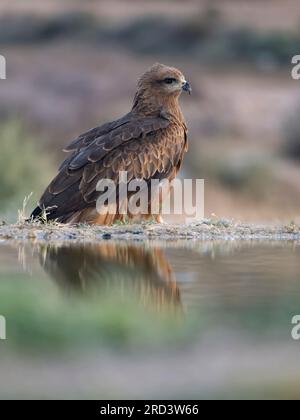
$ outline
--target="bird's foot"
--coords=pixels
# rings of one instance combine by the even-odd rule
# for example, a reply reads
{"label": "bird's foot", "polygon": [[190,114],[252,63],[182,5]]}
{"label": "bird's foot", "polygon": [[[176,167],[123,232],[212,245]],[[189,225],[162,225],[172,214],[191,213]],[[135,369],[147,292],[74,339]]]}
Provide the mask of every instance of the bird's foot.
{"label": "bird's foot", "polygon": [[165,224],[165,223],[162,216],[160,215],[158,215],[154,217],[154,219],[156,222],[157,223],[161,224]]}

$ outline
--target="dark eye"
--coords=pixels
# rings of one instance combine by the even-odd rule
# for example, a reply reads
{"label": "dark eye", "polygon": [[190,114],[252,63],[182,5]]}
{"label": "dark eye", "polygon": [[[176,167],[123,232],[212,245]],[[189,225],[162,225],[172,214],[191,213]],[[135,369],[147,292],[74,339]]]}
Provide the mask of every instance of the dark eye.
{"label": "dark eye", "polygon": [[163,82],[167,84],[171,84],[177,81],[176,80],[175,78],[166,78],[162,81],[165,81]]}

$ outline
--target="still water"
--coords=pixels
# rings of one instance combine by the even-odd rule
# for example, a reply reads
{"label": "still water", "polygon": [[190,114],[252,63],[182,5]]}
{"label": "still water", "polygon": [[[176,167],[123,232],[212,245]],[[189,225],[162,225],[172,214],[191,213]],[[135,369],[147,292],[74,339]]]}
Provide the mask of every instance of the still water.
{"label": "still water", "polygon": [[58,287],[63,295],[73,293],[84,294],[94,290],[106,292],[110,290],[128,292],[135,298],[141,299],[145,305],[156,307],[182,307],[187,312],[203,305],[210,310],[217,310],[225,307],[242,311],[247,308],[262,306],[280,310],[280,303],[287,305],[286,309],[300,312],[300,243],[291,242],[202,242],[187,241],[165,242],[122,242],[105,241],[97,244],[68,244],[42,245],[0,244],[0,269],[2,273],[22,273],[51,282],[54,288]]}
{"label": "still water", "polygon": [[[196,241],[116,242],[110,240],[95,244],[38,244],[4,243],[0,244],[0,291],[4,293],[0,299],[0,315],[5,308],[14,321],[14,311],[19,311],[15,303],[19,287],[23,291],[32,280],[36,300],[30,301],[25,308],[27,312],[39,302],[41,314],[44,306],[58,308],[56,301],[67,302],[75,297],[75,302],[82,300],[88,305],[89,299],[103,303],[107,297],[111,310],[97,314],[103,318],[126,318],[126,308],[136,305],[133,318],[142,324],[141,329],[134,330],[134,348],[144,339],[143,322],[146,329],[151,329],[150,342],[156,340],[156,335],[168,335],[168,323],[161,329],[152,328],[148,318],[153,314],[156,324],[167,316],[177,321],[171,326],[174,341],[161,342],[162,350],[151,350],[152,376],[149,370],[149,355],[143,347],[144,359],[134,363],[131,372],[137,370],[134,384],[119,387],[118,397],[145,397],[145,385],[137,379],[147,364],[148,380],[147,392],[154,397],[171,397],[181,395],[182,377],[186,384],[184,388],[185,395],[195,398],[202,396],[238,396],[244,386],[246,397],[256,396],[264,388],[264,397],[300,397],[300,341],[292,339],[292,318],[300,313],[300,244],[296,242],[249,242],[227,241],[206,242]],[[116,376],[108,366],[120,363],[120,359],[106,362],[106,373],[115,387]],[[127,331],[113,324],[116,343],[122,348],[122,340],[118,341],[118,334],[126,335]],[[164,383],[168,390],[157,396],[157,380]],[[183,370],[182,374],[168,376],[177,366],[179,362]],[[12,390],[23,382],[17,375],[16,380],[11,382]],[[33,346],[39,347],[38,339],[34,341],[34,334],[38,329],[29,332],[33,339]],[[15,335],[24,334],[22,327],[13,330]],[[79,389],[81,393],[90,395],[90,390]],[[69,310],[67,304],[64,308],[66,318]],[[123,297],[129,305],[122,307]],[[35,321],[33,315],[26,327]],[[201,369],[201,374],[195,376],[196,369]],[[184,377],[190,369],[189,380]],[[118,314],[119,307],[123,311],[122,315]],[[97,383],[98,389],[105,385]],[[177,329],[182,332],[176,337]],[[168,357],[172,353],[172,363]],[[170,349],[166,356],[166,347]],[[6,283],[3,290],[1,283]],[[9,320],[7,330],[9,335]]]}

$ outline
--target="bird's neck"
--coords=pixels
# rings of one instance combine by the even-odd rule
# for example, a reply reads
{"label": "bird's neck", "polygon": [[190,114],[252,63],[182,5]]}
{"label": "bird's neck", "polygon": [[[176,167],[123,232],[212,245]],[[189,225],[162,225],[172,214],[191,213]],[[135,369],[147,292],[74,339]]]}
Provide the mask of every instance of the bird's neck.
{"label": "bird's neck", "polygon": [[132,113],[133,112],[139,115],[152,117],[157,116],[163,114],[168,116],[175,121],[180,123],[184,123],[184,118],[179,105],[179,96],[175,96],[162,97],[158,98],[154,96],[146,95],[145,92],[138,92],[135,97],[132,109]]}

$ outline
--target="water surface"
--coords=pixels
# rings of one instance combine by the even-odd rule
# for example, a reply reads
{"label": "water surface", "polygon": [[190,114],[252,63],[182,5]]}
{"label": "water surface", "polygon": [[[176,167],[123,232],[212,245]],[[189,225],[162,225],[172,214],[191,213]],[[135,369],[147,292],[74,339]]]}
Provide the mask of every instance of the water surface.
{"label": "water surface", "polygon": [[[182,378],[187,382],[186,393],[192,397],[209,396],[254,396],[262,392],[265,397],[274,397],[278,394],[289,397],[299,397],[300,370],[297,356],[300,352],[300,343],[292,339],[292,317],[300,312],[300,247],[298,242],[240,242],[234,241],[204,242],[198,241],[150,242],[108,241],[95,244],[86,243],[73,245],[69,243],[43,244],[1,243],[0,248],[0,314],[7,316],[8,343],[11,330],[12,352],[25,350],[39,354],[47,348],[55,353],[61,342],[63,348],[75,350],[84,343],[85,352],[92,349],[97,352],[108,345],[128,355],[128,346],[138,351],[144,362],[134,368],[143,371],[149,362],[150,354],[158,360],[150,374],[148,390],[156,398],[157,377],[163,374],[164,369],[157,366],[165,359],[175,367],[180,361],[182,368],[192,360],[196,371],[201,368],[201,375],[185,377],[184,370],[168,379],[169,372],[162,377],[171,388],[162,393],[169,397],[181,392]],[[143,395],[143,385],[137,380],[130,386],[120,387],[118,397]],[[22,381],[16,373],[15,381],[11,380],[9,394],[17,387],[19,394]],[[114,386],[118,381],[110,368],[107,373]],[[121,362],[117,360],[107,362],[106,367]],[[84,388],[79,393],[90,395],[91,391]],[[9,349],[0,341],[0,350]],[[72,326],[73,320],[77,328],[75,336]],[[35,383],[31,392],[37,392]],[[39,317],[42,326],[36,324]],[[174,384],[179,385],[174,392]]]}

